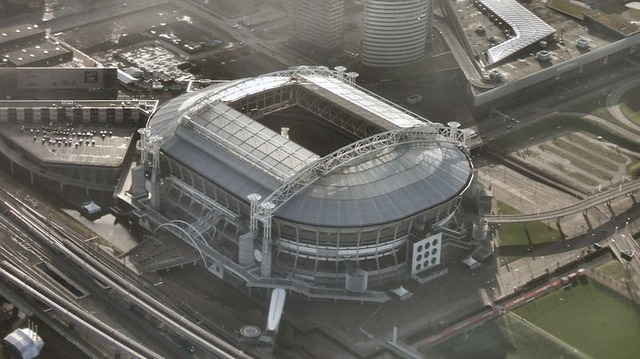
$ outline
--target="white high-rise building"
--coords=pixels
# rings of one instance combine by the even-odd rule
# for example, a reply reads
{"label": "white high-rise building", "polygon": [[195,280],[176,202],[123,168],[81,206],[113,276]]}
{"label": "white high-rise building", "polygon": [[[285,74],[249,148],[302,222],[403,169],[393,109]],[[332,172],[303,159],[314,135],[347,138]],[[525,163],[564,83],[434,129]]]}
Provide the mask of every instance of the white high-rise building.
{"label": "white high-rise building", "polygon": [[335,52],[340,51],[343,43],[344,21],[344,0],[295,0],[293,3],[293,35],[299,39],[309,44],[316,50],[327,52]]}
{"label": "white high-rise building", "polygon": [[364,19],[364,29],[362,49],[362,63],[368,66],[379,67],[393,67],[406,65],[421,59],[425,55],[426,39],[431,27],[432,9],[432,0],[365,0]]}

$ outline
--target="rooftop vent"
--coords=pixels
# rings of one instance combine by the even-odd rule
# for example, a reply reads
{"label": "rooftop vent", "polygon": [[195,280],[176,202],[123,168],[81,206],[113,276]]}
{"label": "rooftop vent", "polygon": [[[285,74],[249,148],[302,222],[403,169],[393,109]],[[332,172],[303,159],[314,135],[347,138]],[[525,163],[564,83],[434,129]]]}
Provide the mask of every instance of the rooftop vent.
{"label": "rooftop vent", "polygon": [[489,80],[492,81],[496,82],[500,82],[504,80],[504,77],[502,73],[496,70],[492,70],[489,74]]}
{"label": "rooftop vent", "polygon": [[576,41],[576,47],[580,49],[587,49],[590,47],[588,39],[580,38]]}
{"label": "rooftop vent", "polygon": [[536,59],[542,62],[547,62],[551,60],[551,54],[549,51],[545,50],[541,50],[536,53]]}

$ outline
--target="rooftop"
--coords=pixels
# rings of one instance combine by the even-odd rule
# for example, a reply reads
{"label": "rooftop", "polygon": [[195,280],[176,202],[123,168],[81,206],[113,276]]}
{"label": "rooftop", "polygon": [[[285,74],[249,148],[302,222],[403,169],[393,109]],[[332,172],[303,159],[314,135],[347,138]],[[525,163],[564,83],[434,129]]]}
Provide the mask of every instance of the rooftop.
{"label": "rooftop", "polygon": [[[620,37],[610,32],[589,28],[586,23],[574,17],[553,9],[550,4],[543,2],[529,2],[524,5],[529,12],[555,30],[554,41],[538,41],[498,63],[486,64],[485,70],[496,70],[503,76],[504,82],[509,82],[529,76],[549,67],[574,59],[591,51],[608,46],[620,40]],[[459,14],[458,18],[473,52],[479,60],[484,52],[489,53],[496,42],[506,42],[511,35],[509,29],[495,22],[475,5],[473,0],[460,0],[453,5]],[[536,52],[544,49],[550,53],[550,62],[539,62],[536,57]],[[589,47],[586,49],[578,47],[577,42],[581,39],[588,42]],[[485,91],[480,88],[475,89],[480,92]],[[497,4],[499,0],[492,0]],[[478,31],[479,27],[484,31]]]}
{"label": "rooftop", "polygon": [[31,36],[40,34],[44,36],[45,32],[44,30],[39,28],[35,25],[29,24],[22,24],[20,25],[12,26],[0,28],[0,49],[1,49],[10,43],[24,39]]}
{"label": "rooftop", "polygon": [[[0,135],[6,137],[29,154],[40,161],[52,164],[72,164],[93,166],[114,167],[121,166],[135,130],[133,127],[120,127],[92,125],[82,125],[50,126],[31,124],[27,125],[15,124],[4,124],[0,128]],[[106,135],[102,136],[102,131],[106,131]]]}
{"label": "rooftop", "polygon": [[521,50],[555,33],[554,29],[519,3],[514,0],[479,0],[479,2],[491,11],[513,29],[516,35],[499,44],[490,48],[488,52],[490,63],[494,63],[499,62]]}
{"label": "rooftop", "polygon": [[[44,61],[51,58],[52,59],[65,54],[72,54],[72,51],[61,45],[48,40],[37,44],[23,47],[20,49],[9,52],[2,55],[2,62],[9,62],[18,67],[28,66],[29,64]],[[51,64],[51,66],[59,64],[56,62]]]}
{"label": "rooftop", "polygon": [[206,108],[191,117],[193,129],[198,133],[239,156],[265,172],[273,175],[283,181],[301,169],[309,163],[317,159],[317,155],[241,113],[222,102],[207,103]]}
{"label": "rooftop", "polygon": [[428,121],[386,100],[380,98],[375,95],[353,86],[333,77],[321,76],[305,75],[301,77],[310,83],[303,85],[317,95],[328,99],[333,103],[337,104],[351,112],[383,129],[388,130],[424,125]]}

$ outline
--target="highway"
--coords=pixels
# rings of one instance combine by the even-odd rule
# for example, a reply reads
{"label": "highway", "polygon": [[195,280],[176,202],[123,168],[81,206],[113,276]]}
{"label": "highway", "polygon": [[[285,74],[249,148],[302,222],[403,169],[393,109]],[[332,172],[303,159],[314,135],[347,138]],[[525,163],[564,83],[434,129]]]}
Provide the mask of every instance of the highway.
{"label": "highway", "polygon": [[527,222],[549,220],[564,217],[570,215],[584,212],[593,207],[610,201],[621,196],[633,194],[640,189],[640,180],[634,180],[602,192],[566,207],[538,213],[505,215],[488,215],[480,217],[491,223],[506,223]]}
{"label": "highway", "polygon": [[[180,310],[162,302],[163,296],[153,285],[144,281],[125,267],[115,258],[99,248],[93,241],[61,222],[58,213],[47,207],[46,203],[33,200],[25,201],[3,187],[0,196],[4,207],[0,227],[5,234],[5,241],[14,242],[2,246],[0,275],[13,284],[23,288],[57,311],[60,315],[100,337],[110,341],[109,345],[114,346],[135,357],[146,358],[192,358],[191,353],[177,345],[165,333],[170,333],[177,338],[184,338],[199,349],[199,357],[232,358],[247,358],[251,357],[222,337],[203,329]],[[41,271],[42,264],[55,268],[66,277],[69,283],[73,282],[82,294],[71,295],[70,291]],[[80,305],[89,299],[95,303],[87,309]],[[146,316],[153,317],[154,321],[144,320]],[[23,253],[34,259],[29,261]],[[151,322],[161,323],[160,328]],[[130,311],[133,307],[137,308],[136,312]],[[22,250],[11,251],[16,247]]]}

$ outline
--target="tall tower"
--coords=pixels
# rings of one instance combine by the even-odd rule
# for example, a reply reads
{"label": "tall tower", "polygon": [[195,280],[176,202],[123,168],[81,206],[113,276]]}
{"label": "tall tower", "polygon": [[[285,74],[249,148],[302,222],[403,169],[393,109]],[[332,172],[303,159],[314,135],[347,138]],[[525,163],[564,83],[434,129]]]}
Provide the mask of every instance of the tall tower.
{"label": "tall tower", "polygon": [[293,3],[293,35],[300,40],[312,46],[314,50],[317,50],[327,54],[335,53],[340,51],[343,43],[344,21],[344,0],[295,0]]}
{"label": "tall tower", "polygon": [[364,0],[364,29],[362,49],[362,63],[368,66],[379,67],[394,67],[406,65],[421,59],[425,55],[426,39],[431,27],[432,9],[432,0]]}

